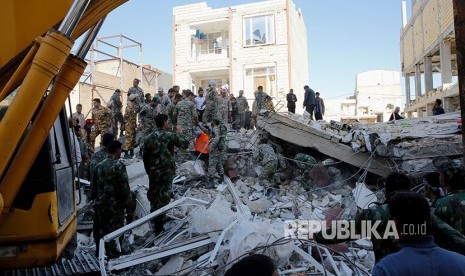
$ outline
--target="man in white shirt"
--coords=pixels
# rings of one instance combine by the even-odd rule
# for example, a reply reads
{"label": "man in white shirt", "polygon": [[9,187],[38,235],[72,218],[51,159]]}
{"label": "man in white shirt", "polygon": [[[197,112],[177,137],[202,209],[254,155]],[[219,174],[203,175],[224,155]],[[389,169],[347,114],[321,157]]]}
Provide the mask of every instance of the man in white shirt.
{"label": "man in white shirt", "polygon": [[81,104],[77,104],[76,107],[76,112],[72,114],[72,118],[74,118],[78,120],[78,124],[83,130],[85,123],[85,117],[83,113],[82,115],[82,106]]}
{"label": "man in white shirt", "polygon": [[205,108],[205,105],[203,105],[205,101],[204,92],[202,87],[200,87],[198,91],[198,95],[195,99],[196,108],[198,115],[198,121],[202,123],[202,119]]}

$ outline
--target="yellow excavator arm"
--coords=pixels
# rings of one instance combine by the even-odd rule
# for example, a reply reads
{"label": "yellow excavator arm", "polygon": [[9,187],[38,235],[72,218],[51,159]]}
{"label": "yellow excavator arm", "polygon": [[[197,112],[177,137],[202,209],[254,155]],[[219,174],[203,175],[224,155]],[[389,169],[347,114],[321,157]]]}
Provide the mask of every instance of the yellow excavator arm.
{"label": "yellow excavator arm", "polygon": [[[0,82],[0,109],[4,100],[15,90],[14,96],[0,116],[0,269],[45,265],[56,260],[67,243],[76,232],[76,217],[73,186],[72,167],[66,155],[70,156],[69,144],[66,147],[67,127],[66,116],[61,115],[66,99],[79,80],[86,66],[84,59],[106,15],[128,0],[53,0],[31,1],[3,0],[0,4]],[[69,55],[74,41],[86,32],[87,33],[76,55]],[[51,184],[33,180],[48,174]],[[29,227],[38,222],[37,227]]]}

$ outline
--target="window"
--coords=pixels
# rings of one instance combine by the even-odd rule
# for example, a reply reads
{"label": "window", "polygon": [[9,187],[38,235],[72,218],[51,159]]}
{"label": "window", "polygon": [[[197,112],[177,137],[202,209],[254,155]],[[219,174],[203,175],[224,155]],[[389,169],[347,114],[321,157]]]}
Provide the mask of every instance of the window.
{"label": "window", "polygon": [[245,46],[251,46],[269,44],[274,44],[274,15],[263,15],[265,16],[260,16],[245,18],[244,22],[245,30]]}
{"label": "window", "polygon": [[245,82],[246,80],[245,86],[248,91],[256,91],[258,86],[262,86],[264,91],[272,97],[277,96],[276,83],[275,67],[263,67],[261,68],[246,69],[246,77]]}

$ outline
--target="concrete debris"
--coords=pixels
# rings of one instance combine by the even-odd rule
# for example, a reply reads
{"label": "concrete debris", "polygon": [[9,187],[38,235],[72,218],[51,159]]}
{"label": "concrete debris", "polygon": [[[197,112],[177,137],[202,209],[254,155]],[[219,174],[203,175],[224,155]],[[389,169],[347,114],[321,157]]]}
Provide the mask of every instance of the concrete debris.
{"label": "concrete debris", "polygon": [[[150,204],[147,199],[148,179],[140,159],[126,160],[131,190],[137,193],[136,220],[96,242],[91,237],[91,231],[78,234],[78,246],[81,250],[94,251],[97,245],[103,248],[104,243],[123,235],[124,255],[116,259],[99,258],[103,275],[123,270],[132,275],[221,275],[240,257],[250,253],[266,254],[275,260],[282,275],[303,272],[311,274],[340,275],[352,275],[370,272],[375,264],[370,240],[359,240],[354,247],[344,244],[321,246],[312,241],[290,236],[286,228],[289,222],[300,220],[314,220],[328,223],[334,220],[354,218],[358,210],[377,200],[375,194],[363,183],[350,183],[343,168],[336,159],[314,157],[308,173],[311,180],[303,180],[301,167],[285,158],[293,159],[284,147],[280,158],[287,161],[286,167],[280,166],[273,176],[281,181],[257,179],[263,168],[253,162],[251,151],[256,145],[260,132],[242,129],[238,132],[228,131],[227,141],[229,160],[225,171],[236,171],[235,180],[225,176],[224,182],[213,188],[207,188],[202,178],[205,174],[205,164],[201,161],[188,161],[178,165],[173,186],[174,197],[169,205],[150,213]],[[156,238],[149,223],[155,216],[164,212],[168,218],[164,231]],[[295,230],[296,234],[310,234],[301,229]],[[315,126],[323,127],[324,123],[311,123]]]}
{"label": "concrete debris", "polygon": [[356,183],[356,187],[352,190],[353,195],[355,199],[357,206],[362,209],[367,209],[370,205],[372,203],[377,202],[377,198],[375,194],[370,190],[366,187],[365,183],[358,183],[360,182]]}
{"label": "concrete debris", "polygon": [[155,274],[156,276],[161,275],[173,275],[178,271],[180,271],[183,266],[184,263],[184,259],[182,257],[178,256],[172,256],[174,257],[170,258],[168,262],[156,273]]}
{"label": "concrete debris", "polygon": [[309,174],[310,178],[312,179],[316,186],[323,187],[328,185],[329,183],[330,178],[327,170],[325,166],[320,164],[316,164],[312,169]]}

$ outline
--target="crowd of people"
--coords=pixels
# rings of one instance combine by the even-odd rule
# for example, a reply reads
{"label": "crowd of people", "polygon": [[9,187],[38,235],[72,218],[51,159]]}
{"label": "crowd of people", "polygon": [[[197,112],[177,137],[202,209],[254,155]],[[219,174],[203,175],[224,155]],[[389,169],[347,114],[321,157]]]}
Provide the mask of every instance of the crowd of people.
{"label": "crowd of people", "polygon": [[[133,158],[135,147],[139,147],[139,156],[143,161],[146,172],[149,177],[149,186],[147,197],[151,205],[151,212],[168,204],[172,197],[171,184],[175,175],[175,161],[190,159],[194,160],[198,157],[207,164],[207,186],[213,186],[223,181],[224,171],[224,164],[226,160],[226,137],[228,129],[255,128],[257,115],[262,109],[273,110],[272,98],[264,92],[261,86],[257,87],[251,112],[243,90],[239,91],[238,98],[229,92],[227,87],[217,86],[213,80],[206,89],[199,88],[197,96],[189,89],[180,91],[180,87],[176,85],[169,89],[166,95],[161,87],[154,96],[144,92],[138,79],[134,79],[132,87],[128,89],[126,106],[123,113],[122,91],[117,88],[106,105],[98,98],[93,99],[92,117],[86,120],[82,110],[82,105],[78,104],[70,119],[70,134],[73,141],[73,156],[81,155],[72,162],[79,164],[80,177],[90,180],[91,186],[90,199],[94,200],[94,239],[98,240],[105,235],[132,221],[135,208],[135,195],[130,192],[126,168],[120,158]],[[153,231],[158,234],[163,230],[165,217],[161,216],[153,220]],[[116,244],[113,242],[106,245],[106,254],[112,257],[117,256]],[[100,136],[100,150],[95,152],[95,139]],[[118,133],[122,141],[117,141]]]}
{"label": "crowd of people", "polygon": [[[133,85],[128,91],[126,108],[123,116],[122,111],[121,91],[117,89],[107,104],[103,106],[100,99],[93,99],[92,119],[86,119],[82,112],[82,106],[78,104],[70,120],[70,134],[75,142],[72,147],[82,154],[75,162],[86,159],[88,164],[79,168],[91,183],[90,197],[94,202],[94,236],[96,240],[132,221],[134,217],[136,195],[130,191],[126,168],[120,158],[123,153],[125,158],[131,158],[138,143],[145,170],[149,178],[147,197],[154,211],[168,204],[172,197],[172,184],[175,174],[176,164],[182,153],[187,153],[187,158],[204,160],[207,165],[207,183],[218,184],[223,180],[226,157],[226,137],[228,129],[246,127],[249,106],[242,89],[236,99],[225,87],[219,87],[213,82],[204,90],[200,88],[196,97],[191,90],[181,90],[178,85],[169,89],[167,94],[160,88],[155,96],[144,92],[139,86],[139,80],[135,79]],[[463,167],[452,166],[450,161],[439,158],[434,163],[439,171],[425,176],[423,183],[425,196],[410,192],[410,179],[401,173],[393,173],[384,180],[385,204],[370,207],[357,215],[354,231],[361,232],[358,222],[365,221],[382,221],[381,227],[386,227],[387,220],[395,220],[398,225],[425,223],[426,231],[410,235],[400,233],[400,240],[372,238],[377,264],[373,272],[377,275],[394,274],[402,269],[406,271],[430,271],[429,276],[435,271],[443,269],[452,273],[465,273],[465,237],[465,173]],[[253,158],[263,167],[259,177],[262,181],[270,181],[280,165],[279,156],[263,137],[253,151]],[[251,113],[251,128],[256,124],[257,115],[264,110],[273,110],[272,98],[259,86],[256,91]],[[303,105],[312,118],[321,119],[324,112],[324,102],[306,85],[306,95]],[[252,257],[233,267],[229,275],[236,275],[232,271],[241,271],[240,265],[249,261],[264,261],[269,263],[269,271],[275,274],[275,269],[268,258]],[[158,216],[152,222],[154,233],[162,233],[166,217]],[[112,257],[120,255],[115,242],[106,243],[106,255]],[[342,242],[337,239],[328,240],[320,233],[315,235],[315,241],[323,244]],[[100,151],[94,153],[94,144],[97,135],[101,135]],[[317,163],[312,157],[296,156],[296,160],[303,160],[307,163]],[[433,265],[420,267],[424,260],[429,258],[437,260]],[[295,103],[297,99],[290,90],[287,101]],[[125,136],[123,144],[117,140],[118,131]],[[405,262],[405,254],[411,254],[412,261]],[[137,140],[137,132],[142,134]]]}

